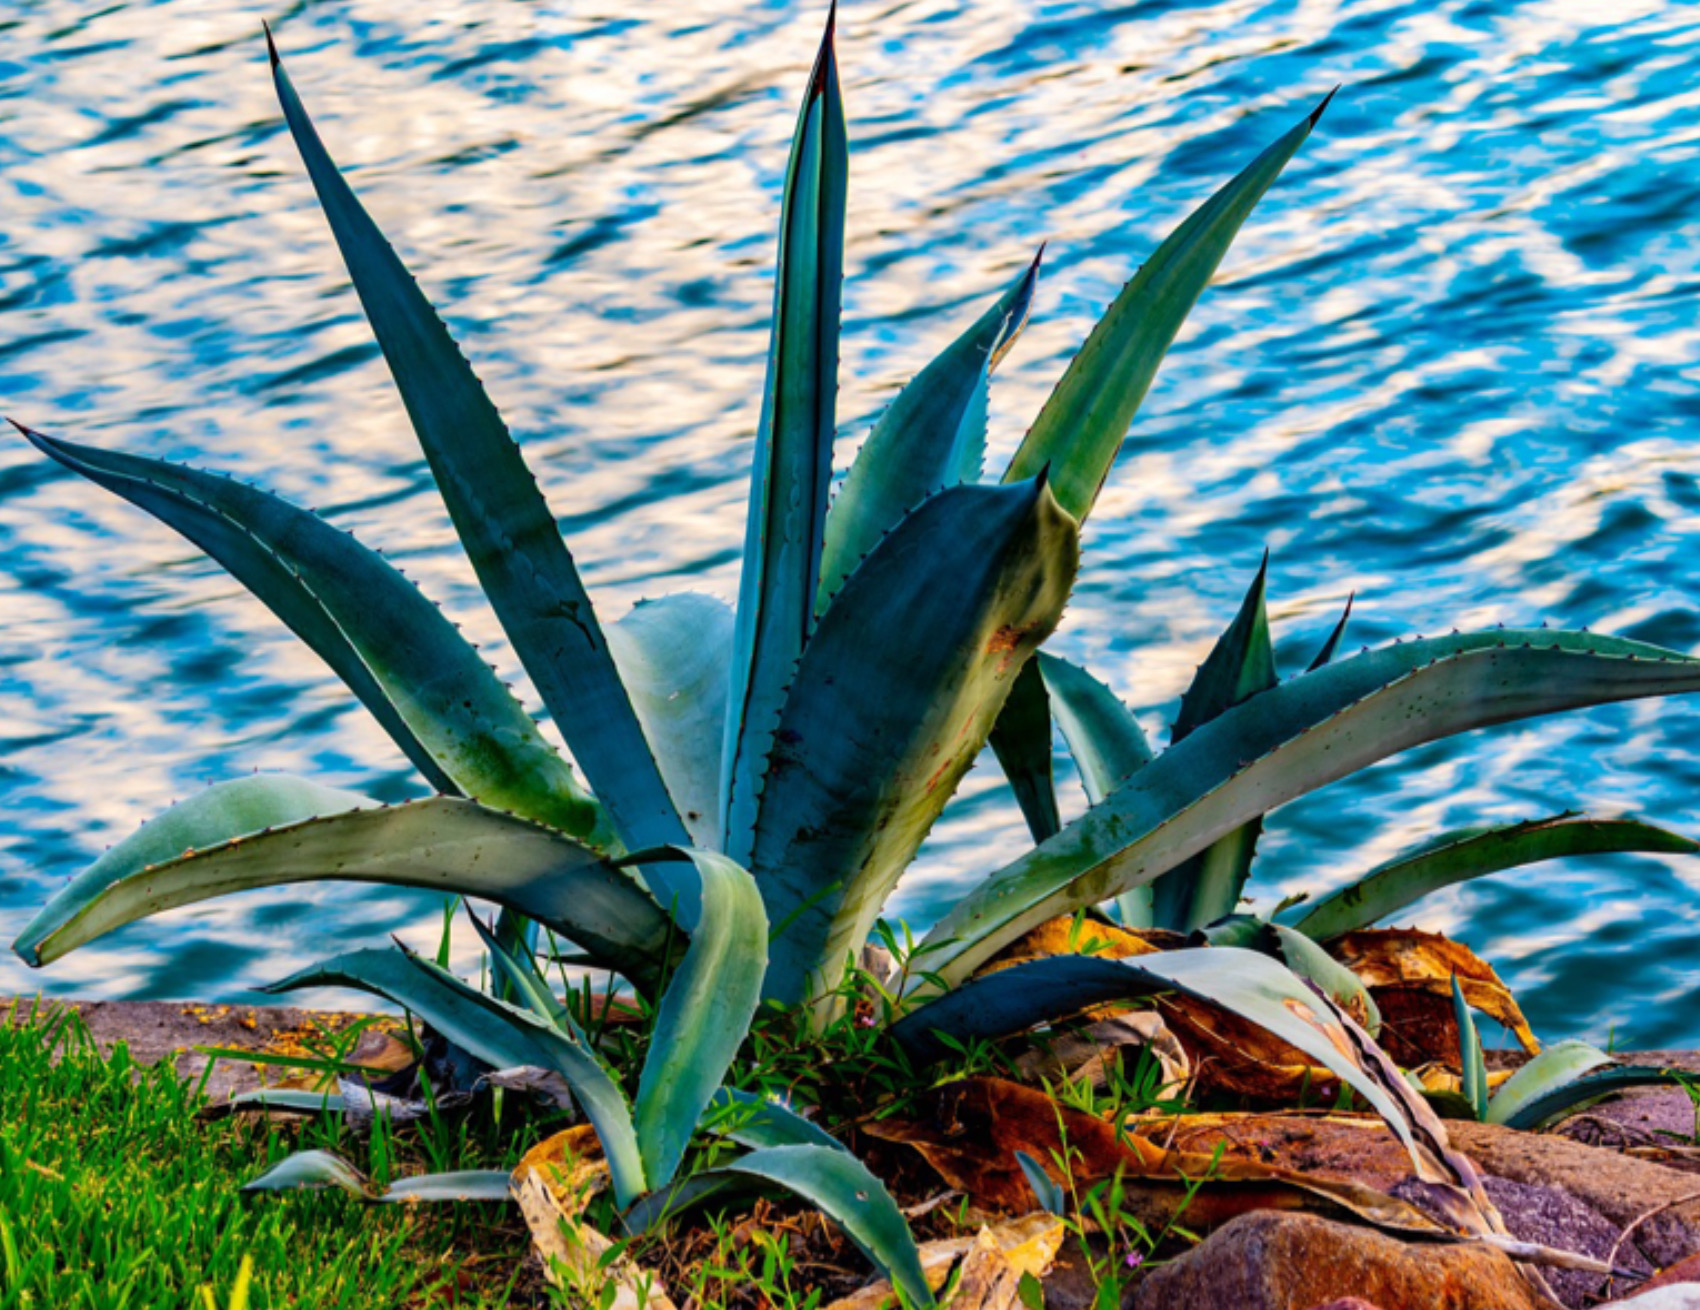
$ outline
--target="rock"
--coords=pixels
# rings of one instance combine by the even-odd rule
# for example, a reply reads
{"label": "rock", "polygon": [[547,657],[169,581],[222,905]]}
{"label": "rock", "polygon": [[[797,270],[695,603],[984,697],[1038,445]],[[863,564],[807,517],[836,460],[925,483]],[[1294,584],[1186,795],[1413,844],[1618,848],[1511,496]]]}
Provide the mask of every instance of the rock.
{"label": "rock", "polygon": [[1380,1310],[1382,1309],[1358,1297],[1350,1296],[1330,1301],[1323,1305],[1311,1307],[1311,1310]]}
{"label": "rock", "polygon": [[[322,1026],[338,1031],[366,1017],[361,1014],[305,1010],[297,1007],[212,1005],[190,1002],[130,1001],[83,1001],[66,1003],[42,1002],[42,1018],[49,1007],[68,1004],[76,1009],[91,1038],[105,1051],[123,1041],[137,1064],[150,1065],[169,1058],[182,1078],[198,1084],[210,1060],[193,1049],[201,1045],[285,1054],[302,1054],[301,1038],[314,1036]],[[260,1086],[259,1073],[251,1063],[219,1058],[206,1082],[206,1091],[215,1101]],[[361,1034],[349,1058],[370,1065],[391,1042],[382,1028],[399,1029],[400,1021],[386,1018]],[[36,1002],[31,998],[0,999],[0,1022],[29,1020]],[[267,1081],[275,1083],[285,1071],[273,1068]]]}
{"label": "rock", "polygon": [[1402,1243],[1372,1230],[1307,1215],[1266,1212],[1237,1218],[1183,1258],[1153,1271],[1140,1285],[1132,1302],[1135,1310],[1282,1310],[1356,1297],[1388,1310],[1536,1310],[1542,1304],[1506,1256],[1497,1250],[1476,1244]]}
{"label": "rock", "polygon": [[[1605,1260],[1610,1257],[1622,1229],[1590,1206],[1564,1191],[1510,1180],[1490,1175],[1483,1179],[1485,1188],[1514,1238]],[[1580,1270],[1542,1269],[1541,1275],[1560,1302],[1574,1310],[1593,1305],[1606,1291],[1606,1277]],[[1620,1265],[1652,1273],[1651,1267],[1627,1246],[1616,1254]]]}
{"label": "rock", "polygon": [[1631,1240],[1654,1266],[1669,1266],[1700,1250],[1700,1187],[1692,1174],[1551,1135],[1521,1132],[1493,1125],[1456,1121],[1447,1125],[1452,1144],[1476,1160],[1486,1172],[1512,1181],[1555,1189],[1578,1199],[1621,1229],[1641,1220]]}

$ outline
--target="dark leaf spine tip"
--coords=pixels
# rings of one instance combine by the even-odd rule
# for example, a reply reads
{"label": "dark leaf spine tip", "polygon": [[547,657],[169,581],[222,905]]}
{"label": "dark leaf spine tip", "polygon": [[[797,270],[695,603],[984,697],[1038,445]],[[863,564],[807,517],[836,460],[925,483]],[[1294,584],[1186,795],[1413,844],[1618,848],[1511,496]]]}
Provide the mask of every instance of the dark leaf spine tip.
{"label": "dark leaf spine tip", "polygon": [[1309,114],[1308,119],[1310,126],[1314,128],[1343,84],[1338,84],[1330,90],[1318,106]]}
{"label": "dark leaf spine tip", "polygon": [[269,61],[274,71],[280,67],[280,57],[268,22],[262,18],[262,26],[266,39]]}

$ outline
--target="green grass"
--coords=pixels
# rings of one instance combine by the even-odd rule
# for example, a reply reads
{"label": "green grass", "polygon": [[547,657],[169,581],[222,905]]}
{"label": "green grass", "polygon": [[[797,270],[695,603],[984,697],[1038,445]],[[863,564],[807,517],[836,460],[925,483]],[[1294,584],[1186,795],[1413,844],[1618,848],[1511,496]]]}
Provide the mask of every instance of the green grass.
{"label": "green grass", "polygon": [[[237,1194],[241,1183],[296,1146],[351,1145],[337,1125],[302,1129],[193,1117],[200,1102],[168,1066],[138,1067],[122,1046],[105,1055],[87,1038],[74,1014],[63,1013],[47,1024],[0,1023],[0,1310],[228,1310],[244,1256],[253,1258],[249,1307],[351,1308],[453,1306],[460,1310],[487,1310],[533,1304],[536,1289],[515,1290],[527,1241],[512,1209],[488,1206],[364,1207],[340,1194],[301,1194],[247,1201]],[[464,1124],[385,1139],[378,1149],[403,1172],[416,1172],[430,1160],[441,1168],[508,1164],[537,1137],[535,1130],[485,1133]],[[375,1163],[364,1148],[354,1157],[364,1168]]]}

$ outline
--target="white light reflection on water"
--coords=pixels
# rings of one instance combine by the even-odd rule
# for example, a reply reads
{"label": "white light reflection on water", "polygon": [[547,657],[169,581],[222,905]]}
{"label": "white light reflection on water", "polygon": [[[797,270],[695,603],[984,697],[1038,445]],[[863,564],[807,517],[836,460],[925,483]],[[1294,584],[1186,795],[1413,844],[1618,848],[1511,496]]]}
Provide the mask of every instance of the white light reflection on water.
{"label": "white light reflection on water", "polygon": [[[854,143],[840,463],[900,383],[1049,238],[1037,319],[995,384],[992,462],[1010,449],[1095,315],[1167,226],[1338,81],[1345,87],[1316,136],[1254,219],[1167,365],[1087,533],[1087,566],[1056,649],[1086,661],[1127,695],[1155,735],[1268,544],[1275,550],[1272,607],[1296,669],[1354,588],[1359,642],[1494,621],[1590,624],[1691,650],[1697,644],[1696,203],[1696,28],[1683,6],[1569,3],[976,4],[846,6],[841,51]],[[294,74],[334,152],[445,311],[530,456],[609,620],[643,595],[695,587],[731,599],[769,308],[773,218],[792,115],[822,15],[788,5],[674,4],[637,19],[613,7],[322,1],[274,17]],[[399,560],[512,678],[519,668],[474,589],[273,108],[255,11],[218,0],[89,7],[44,0],[0,24],[0,401],[20,419],[69,437],[222,467],[316,506]],[[137,511],[51,470],[14,442],[0,448],[0,724],[0,936],[8,938],[58,881],[172,799],[254,767],[305,772],[394,799],[417,791],[404,761],[312,656],[213,568]],[[1331,885],[1437,827],[1563,808],[1634,809],[1700,831],[1695,711],[1674,703],[1612,709],[1426,748],[1280,812],[1263,844],[1261,894]],[[1420,914],[1502,962],[1540,1028],[1644,1043],[1696,1042],[1695,872],[1660,860],[1620,858],[1559,866],[1450,891]],[[325,887],[219,901],[124,931],[40,975],[0,961],[0,990],[228,997],[333,948],[435,933],[428,897]],[[1023,845],[996,770],[979,769],[931,843],[899,907],[920,918]]]}

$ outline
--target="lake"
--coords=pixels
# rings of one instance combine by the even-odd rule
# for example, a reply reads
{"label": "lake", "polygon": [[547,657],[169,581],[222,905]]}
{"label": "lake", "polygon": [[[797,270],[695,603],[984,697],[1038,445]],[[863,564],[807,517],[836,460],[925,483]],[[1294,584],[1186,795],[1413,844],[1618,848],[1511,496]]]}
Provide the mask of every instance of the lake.
{"label": "lake", "polygon": [[[1077,594],[1050,649],[1088,664],[1136,707],[1154,740],[1269,547],[1272,615],[1285,673],[1297,672],[1354,591],[1353,646],[1458,626],[1583,625],[1691,651],[1700,646],[1700,240],[1700,10],[1645,0],[1072,4],[918,1],[843,7],[839,43],[853,148],[840,413],[840,468],[883,405],[1048,240],[1034,320],[993,385],[990,467],[999,469],[1099,311],[1170,226],[1339,84],[1322,125],[1251,220],[1161,373],[1090,524]],[[651,6],[319,0],[267,14],[327,143],[444,313],[522,442],[608,622],[643,597],[691,588],[733,599],[765,355],[777,204],[794,113],[824,16],[817,6],[696,2]],[[0,407],[54,435],[228,470],[316,508],[401,564],[521,687],[522,676],[461,555],[272,100],[258,9],[220,0],[105,5],[38,0],[0,21]],[[65,878],[174,799],[254,769],[298,772],[395,801],[423,790],[397,749],[309,651],[217,568],[143,513],[48,464],[18,439],[0,441],[0,933],[7,942]],[[1252,886],[1260,904],[1301,888],[1322,892],[1439,828],[1582,809],[1636,814],[1700,835],[1700,706],[1680,699],[1612,707],[1431,744],[1274,814]],[[1621,855],[1549,864],[1450,890],[1399,919],[1456,934],[1499,966],[1541,1033],[1637,1045],[1700,1045],[1700,862]],[[323,955],[385,938],[435,943],[438,897],[323,885],[263,892],[195,907],[116,933],[39,973],[0,957],[0,992],[249,1001],[253,987]],[[1025,846],[1024,828],[989,756],[971,775],[893,906],[918,924]]]}

